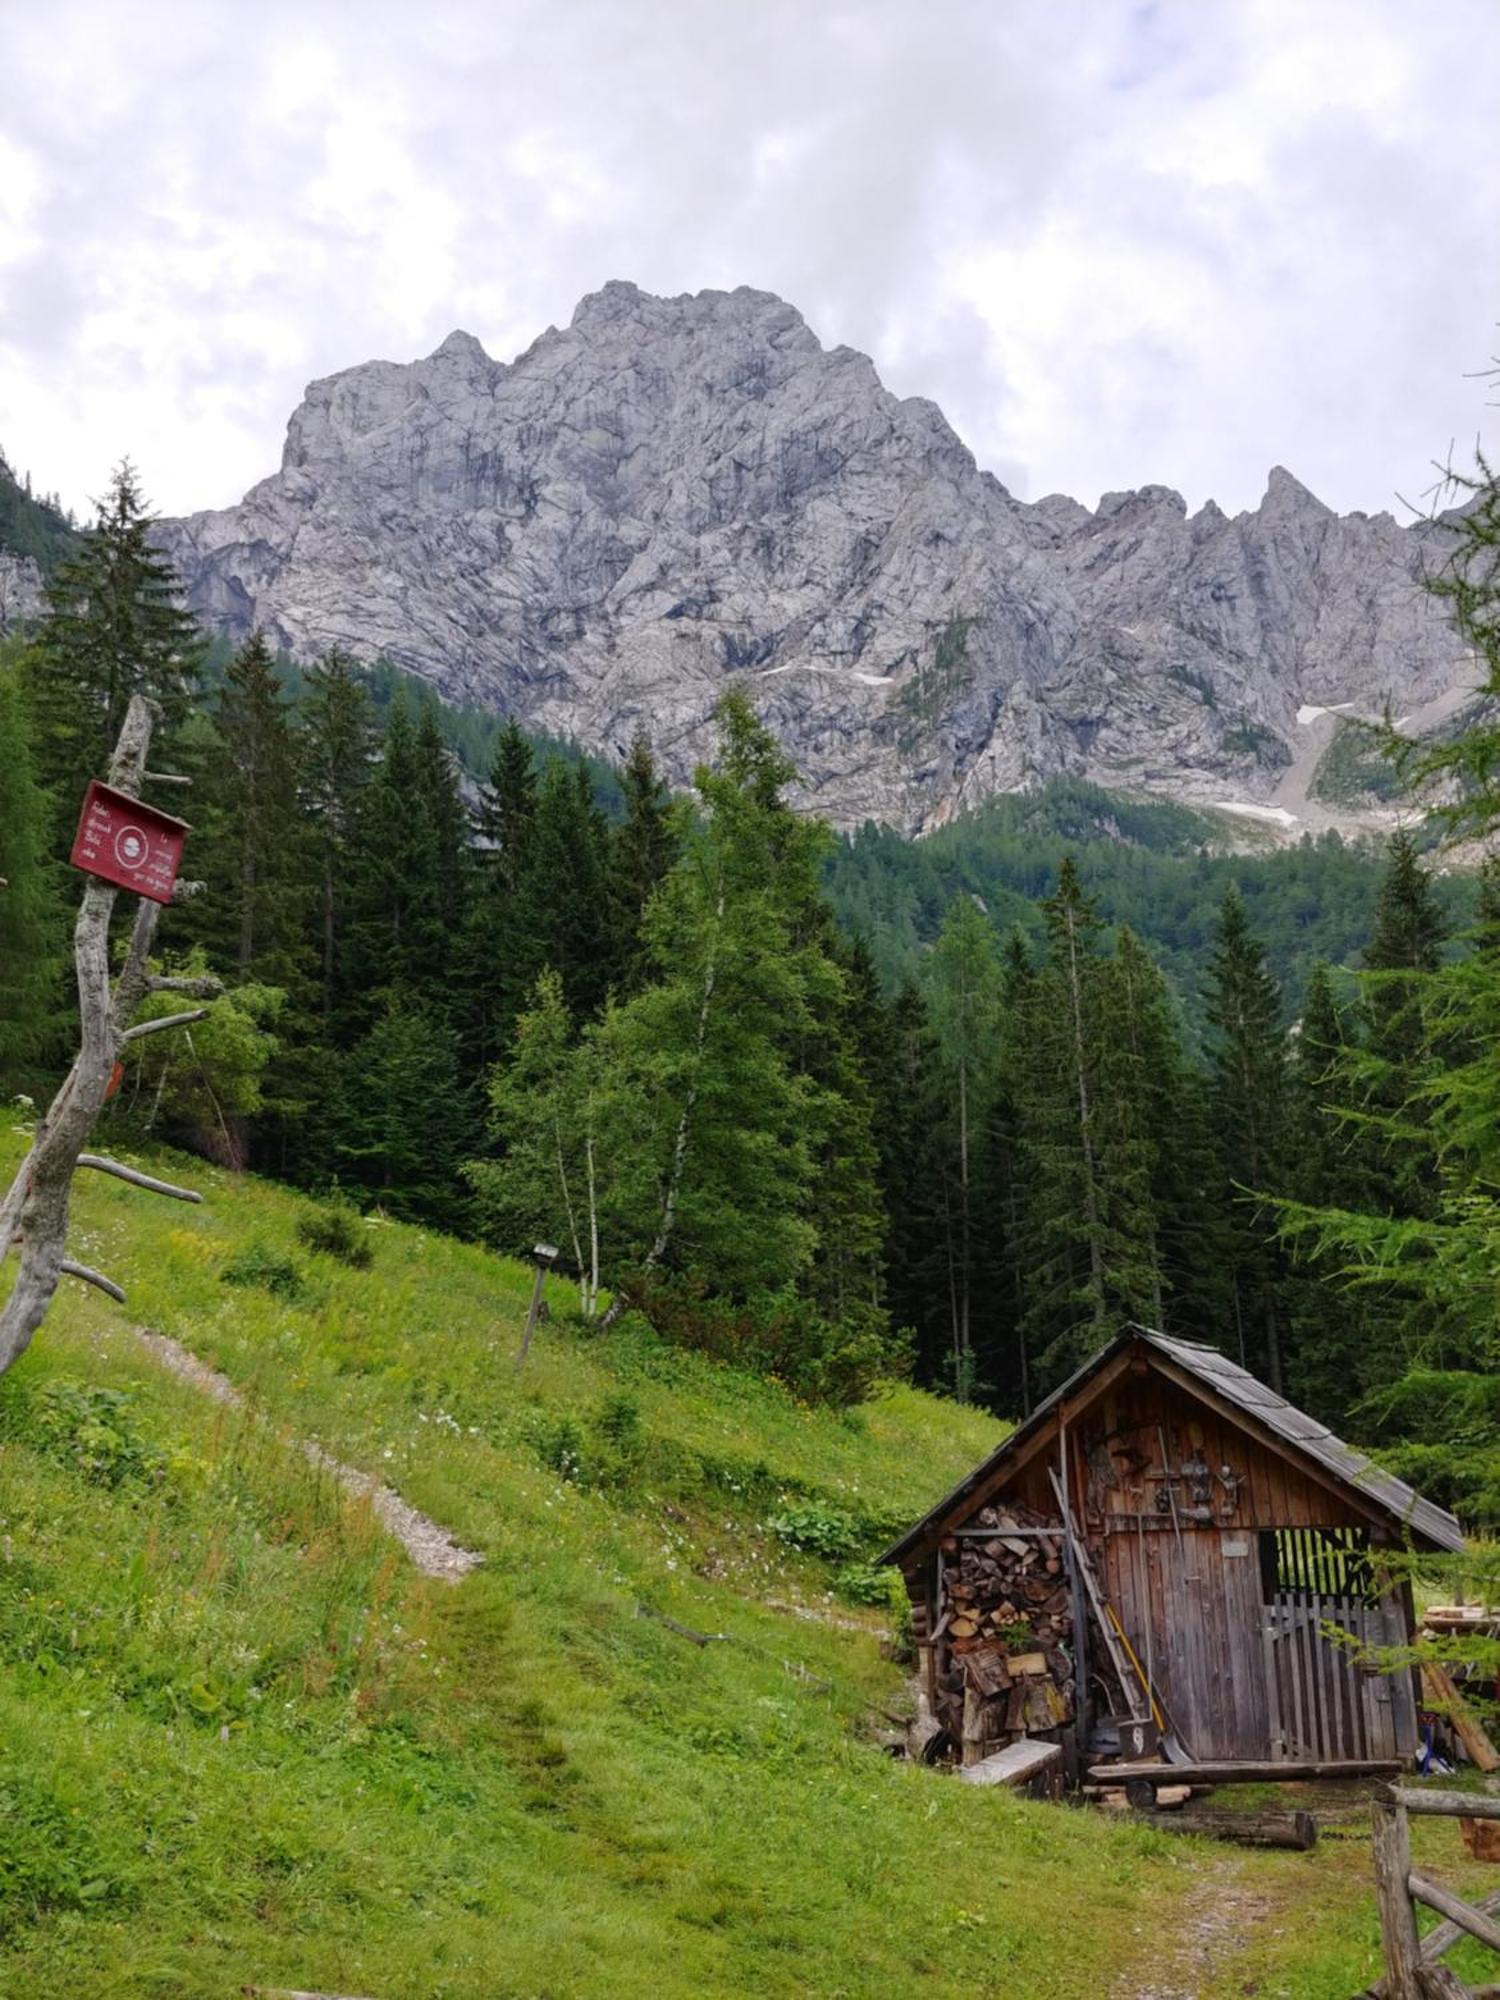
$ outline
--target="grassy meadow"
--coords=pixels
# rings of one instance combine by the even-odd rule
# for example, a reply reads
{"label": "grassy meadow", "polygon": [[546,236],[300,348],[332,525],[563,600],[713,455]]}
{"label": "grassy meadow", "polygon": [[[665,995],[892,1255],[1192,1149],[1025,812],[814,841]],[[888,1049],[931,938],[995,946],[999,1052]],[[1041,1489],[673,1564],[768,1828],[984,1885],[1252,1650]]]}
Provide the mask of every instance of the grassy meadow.
{"label": "grassy meadow", "polygon": [[[1237,1853],[971,1788],[884,1756],[877,1741],[905,1686],[883,1637],[893,1615],[864,1559],[997,1440],[993,1420],[902,1388],[848,1416],[801,1407],[779,1387],[665,1348],[635,1322],[600,1338],[569,1323],[563,1282],[521,1377],[513,1363],[530,1271],[418,1228],[371,1222],[372,1267],[354,1270],[298,1243],[295,1196],[163,1154],[156,1162],[208,1196],[195,1210],[81,1175],[73,1252],[127,1286],[125,1310],[69,1283],[27,1358],[0,1385],[0,1994],[51,2000],[207,2000],[263,1984],[403,2000],[676,2000],[705,1995],[1254,1994],[1345,2000],[1376,1965],[1366,1843],[1326,1843],[1313,1855]],[[421,1578],[369,1514],[295,1447],[306,1438],[388,1481],[485,1558],[460,1585]],[[137,1324],[175,1336],[245,1391],[247,1408],[224,1408],[165,1370],[134,1339]],[[1427,1823],[1418,1850],[1458,1884],[1455,1829]],[[23,1136],[0,1129],[0,1181],[21,1155]],[[728,1638],[695,1645],[662,1619]],[[1241,1913],[1221,1937],[1215,1908]]]}

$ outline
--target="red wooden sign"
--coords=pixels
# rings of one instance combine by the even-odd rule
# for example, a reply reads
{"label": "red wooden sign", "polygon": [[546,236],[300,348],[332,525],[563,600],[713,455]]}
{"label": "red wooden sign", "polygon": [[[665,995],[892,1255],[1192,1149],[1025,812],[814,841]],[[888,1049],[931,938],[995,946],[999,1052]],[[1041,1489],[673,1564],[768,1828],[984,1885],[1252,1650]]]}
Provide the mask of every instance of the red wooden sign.
{"label": "red wooden sign", "polygon": [[188,824],[95,779],[89,784],[70,858],[72,866],[159,903],[170,903]]}

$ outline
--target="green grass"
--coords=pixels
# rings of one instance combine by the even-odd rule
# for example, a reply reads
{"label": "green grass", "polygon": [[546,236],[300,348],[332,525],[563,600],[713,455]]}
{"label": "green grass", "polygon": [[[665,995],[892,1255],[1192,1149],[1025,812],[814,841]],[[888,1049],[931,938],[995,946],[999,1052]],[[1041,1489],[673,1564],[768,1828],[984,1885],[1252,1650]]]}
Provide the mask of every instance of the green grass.
{"label": "green grass", "polygon": [[[0,1993],[107,2000],[192,2000],[262,1983],[415,2000],[617,1996],[1129,1993],[1175,1951],[1179,1912],[1226,1870],[1297,1914],[1259,1929],[1244,1951],[1265,1995],[1345,1996],[1373,1969],[1367,1855],[1262,1855],[1239,1856],[970,1788],[884,1756],[874,1740],[904,1687],[879,1638],[887,1614],[838,1601],[837,1567],[944,1491],[1000,1434],[992,1420],[902,1389],[847,1417],[801,1407],[777,1387],[663,1348],[638,1328],[593,1338],[566,1322],[563,1284],[519,1382],[512,1363],[529,1272],[413,1227],[376,1225],[368,1272],[319,1256],[297,1240],[298,1202],[281,1189],[173,1159],[209,1198],[194,1211],[83,1176],[73,1248],[128,1287],[127,1312],[69,1286],[30,1353],[0,1386]],[[311,1437],[393,1483],[486,1557],[460,1586],[428,1581],[290,1440]],[[225,1410],[165,1372],[133,1339],[136,1323],[175,1335],[246,1390],[250,1410]],[[732,1643],[691,1644],[640,1605]],[[773,1524],[789,1520],[831,1553],[799,1552]],[[22,1142],[0,1131],[0,1183]],[[229,1263],[280,1279],[225,1284]]]}

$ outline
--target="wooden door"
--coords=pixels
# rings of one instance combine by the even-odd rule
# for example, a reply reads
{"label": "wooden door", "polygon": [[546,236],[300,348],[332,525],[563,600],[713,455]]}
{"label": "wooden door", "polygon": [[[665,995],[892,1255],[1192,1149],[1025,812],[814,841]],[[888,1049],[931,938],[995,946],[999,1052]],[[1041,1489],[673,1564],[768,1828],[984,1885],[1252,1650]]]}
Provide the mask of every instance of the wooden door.
{"label": "wooden door", "polygon": [[1328,1760],[1404,1757],[1415,1751],[1417,1730],[1414,1692],[1409,1671],[1385,1675],[1357,1665],[1357,1654],[1367,1648],[1406,1643],[1405,1612],[1392,1594],[1373,1602],[1357,1595],[1313,1592],[1278,1592],[1264,1608],[1265,1673],[1270,1707],[1272,1757],[1290,1760]]}
{"label": "wooden door", "polygon": [[1263,1652],[1260,1577],[1254,1537],[1184,1524],[1179,1536],[1168,1524],[1110,1534],[1106,1562],[1107,1583],[1131,1644],[1150,1673],[1171,1725],[1195,1760],[1264,1759],[1271,1754],[1269,1709]]}

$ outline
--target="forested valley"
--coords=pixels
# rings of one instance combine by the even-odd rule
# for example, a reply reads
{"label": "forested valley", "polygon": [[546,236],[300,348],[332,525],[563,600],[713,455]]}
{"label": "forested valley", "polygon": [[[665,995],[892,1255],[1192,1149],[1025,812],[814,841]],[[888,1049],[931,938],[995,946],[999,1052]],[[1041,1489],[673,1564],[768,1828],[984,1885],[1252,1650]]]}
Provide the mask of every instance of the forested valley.
{"label": "forested valley", "polygon": [[[49,1095],[70,1049],[67,850],[85,781],[100,772],[130,693],[146,691],[164,713],[155,762],[193,787],[153,801],[191,820],[186,870],[205,890],[169,912],[161,935],[174,972],[214,971],[228,988],[190,1032],[133,1044],[109,1115],[118,1127],[511,1251],[557,1245],[584,1324],[631,1306],[668,1339],[775,1375],[806,1401],[849,1406],[894,1374],[1018,1417],[1130,1321],[1214,1343],[1483,1529],[1500,1525],[1500,1405],[1493,1269],[1500,1242],[1500,869],[1449,873],[1428,833],[1398,832],[1378,854],[1329,836],[1272,855],[1225,855],[1200,815],[1073,788],[1001,802],[915,846],[873,828],[843,840],[787,802],[796,775],[739,690],[723,698],[718,757],[673,799],[643,737],[616,771],[503,723],[447,712],[399,673],[339,653],[294,666],[255,635],[236,651],[207,643],[180,609],[132,474],[123,467],[91,531],[51,560],[43,616],[0,644],[0,1090]],[[1495,486],[1478,486],[1446,589],[1455,622],[1500,691]],[[1408,776],[1446,781],[1448,831],[1483,836],[1498,812],[1495,728],[1483,718]]]}

